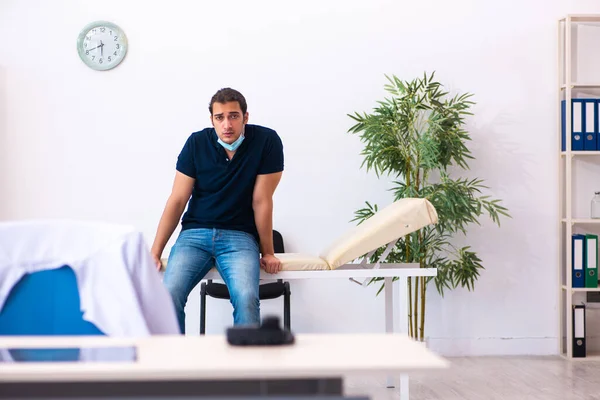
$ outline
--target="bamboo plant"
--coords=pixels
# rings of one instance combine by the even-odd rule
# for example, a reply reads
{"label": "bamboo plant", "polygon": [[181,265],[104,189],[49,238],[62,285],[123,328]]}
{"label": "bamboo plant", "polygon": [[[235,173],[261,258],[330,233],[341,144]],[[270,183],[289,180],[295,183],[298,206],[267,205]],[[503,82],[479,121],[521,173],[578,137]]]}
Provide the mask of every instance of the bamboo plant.
{"label": "bamboo plant", "polygon": [[[499,200],[482,193],[487,188],[481,179],[452,178],[453,172],[469,169],[467,161],[473,158],[466,144],[471,140],[469,133],[464,129],[465,118],[470,115],[469,109],[474,104],[469,93],[450,96],[434,78],[435,72],[430,75],[426,74],[411,81],[403,81],[394,76],[385,76],[389,82],[383,87],[392,96],[379,102],[370,114],[348,114],[356,122],[348,131],[353,134],[358,134],[364,144],[362,168],[375,171],[378,177],[386,175],[392,178],[392,189],[395,200],[408,197],[427,198],[437,210],[439,220],[437,224],[425,227],[400,239],[386,260],[395,263],[418,263],[421,268],[437,268],[437,277],[417,277],[408,279],[409,301],[409,333],[412,338],[423,341],[424,336],[427,286],[433,278],[437,290],[443,298],[444,291],[462,287],[472,290],[482,270],[482,261],[469,246],[459,247],[453,245],[452,238],[458,234],[466,235],[469,224],[479,224],[479,217],[486,213],[499,227],[501,216],[510,217],[506,208],[501,205]],[[377,212],[379,206],[366,201],[366,206],[356,211],[354,221],[360,224]],[[383,247],[372,256],[372,263],[379,257]],[[374,278],[371,283],[382,279]]]}

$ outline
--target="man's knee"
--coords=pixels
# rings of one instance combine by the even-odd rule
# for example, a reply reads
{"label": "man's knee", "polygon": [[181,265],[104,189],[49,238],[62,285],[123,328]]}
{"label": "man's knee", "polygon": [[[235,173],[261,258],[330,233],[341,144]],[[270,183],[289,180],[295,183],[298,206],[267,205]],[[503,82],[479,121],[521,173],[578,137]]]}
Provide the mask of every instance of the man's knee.
{"label": "man's knee", "polygon": [[188,294],[185,292],[185,288],[182,287],[173,282],[165,282],[164,285],[171,297],[176,307],[180,307],[184,308],[187,301]]}
{"label": "man's knee", "polygon": [[175,250],[171,253],[163,279],[163,284],[171,296],[176,307],[184,308],[190,293],[201,277],[202,272],[206,265],[198,265],[194,263],[184,249],[179,251]]}
{"label": "man's knee", "polygon": [[236,290],[230,290],[231,298],[234,307],[251,308],[258,308],[259,304],[259,298],[258,291],[247,288],[244,288]]}
{"label": "man's knee", "polygon": [[241,324],[258,324],[260,319],[260,305],[258,292],[247,288],[236,291],[230,291],[232,304],[234,309],[234,324],[238,325]]}

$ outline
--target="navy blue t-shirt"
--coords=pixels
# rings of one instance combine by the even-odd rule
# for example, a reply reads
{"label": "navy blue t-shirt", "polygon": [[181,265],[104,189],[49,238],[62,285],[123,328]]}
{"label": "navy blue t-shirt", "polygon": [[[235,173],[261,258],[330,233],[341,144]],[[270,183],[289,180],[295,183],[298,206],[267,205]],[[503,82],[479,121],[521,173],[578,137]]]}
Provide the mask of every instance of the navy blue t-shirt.
{"label": "navy blue t-shirt", "polygon": [[230,161],[224,149],[217,141],[218,137],[214,128],[207,128],[190,135],[178,157],[176,170],[195,179],[192,195],[182,221],[182,230],[193,228],[210,228],[238,230],[252,234],[259,240],[252,207],[253,191],[257,175],[274,173],[283,171],[284,163],[283,147],[281,139],[274,130],[256,125],[246,125],[244,133],[245,138]]}

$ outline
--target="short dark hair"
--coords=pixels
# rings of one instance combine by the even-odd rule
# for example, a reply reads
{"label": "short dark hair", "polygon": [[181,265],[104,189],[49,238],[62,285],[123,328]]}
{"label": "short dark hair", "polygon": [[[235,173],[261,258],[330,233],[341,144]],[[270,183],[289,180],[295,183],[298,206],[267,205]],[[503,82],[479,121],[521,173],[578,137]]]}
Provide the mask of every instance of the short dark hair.
{"label": "short dark hair", "polygon": [[243,95],[239,92],[233,89],[229,88],[223,88],[216,92],[211,99],[209,107],[211,117],[213,113],[213,104],[216,102],[223,104],[229,102],[237,101],[244,115],[247,111],[247,104],[245,99]]}

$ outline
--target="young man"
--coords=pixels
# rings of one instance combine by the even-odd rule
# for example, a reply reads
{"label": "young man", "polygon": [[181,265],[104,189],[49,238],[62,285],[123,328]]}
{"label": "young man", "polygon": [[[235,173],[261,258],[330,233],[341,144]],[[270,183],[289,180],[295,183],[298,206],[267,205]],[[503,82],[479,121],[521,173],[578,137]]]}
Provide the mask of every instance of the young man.
{"label": "young man", "polygon": [[211,100],[209,108],[212,127],[191,134],[177,158],[175,182],[160,221],[151,252],[157,267],[161,266],[160,257],[188,202],[188,208],[182,219],[182,230],[170,252],[164,282],[173,299],[181,331],[185,333],[185,305],[190,292],[212,267],[216,267],[229,290],[233,307],[234,324],[256,324],[260,322],[258,289],[260,267],[271,274],[280,271],[280,262],[274,255],[272,228],[273,195],[282,175],[284,161],[282,141],[275,131],[258,125],[247,125],[248,116],[246,100],[239,92],[229,88],[218,90]]}

